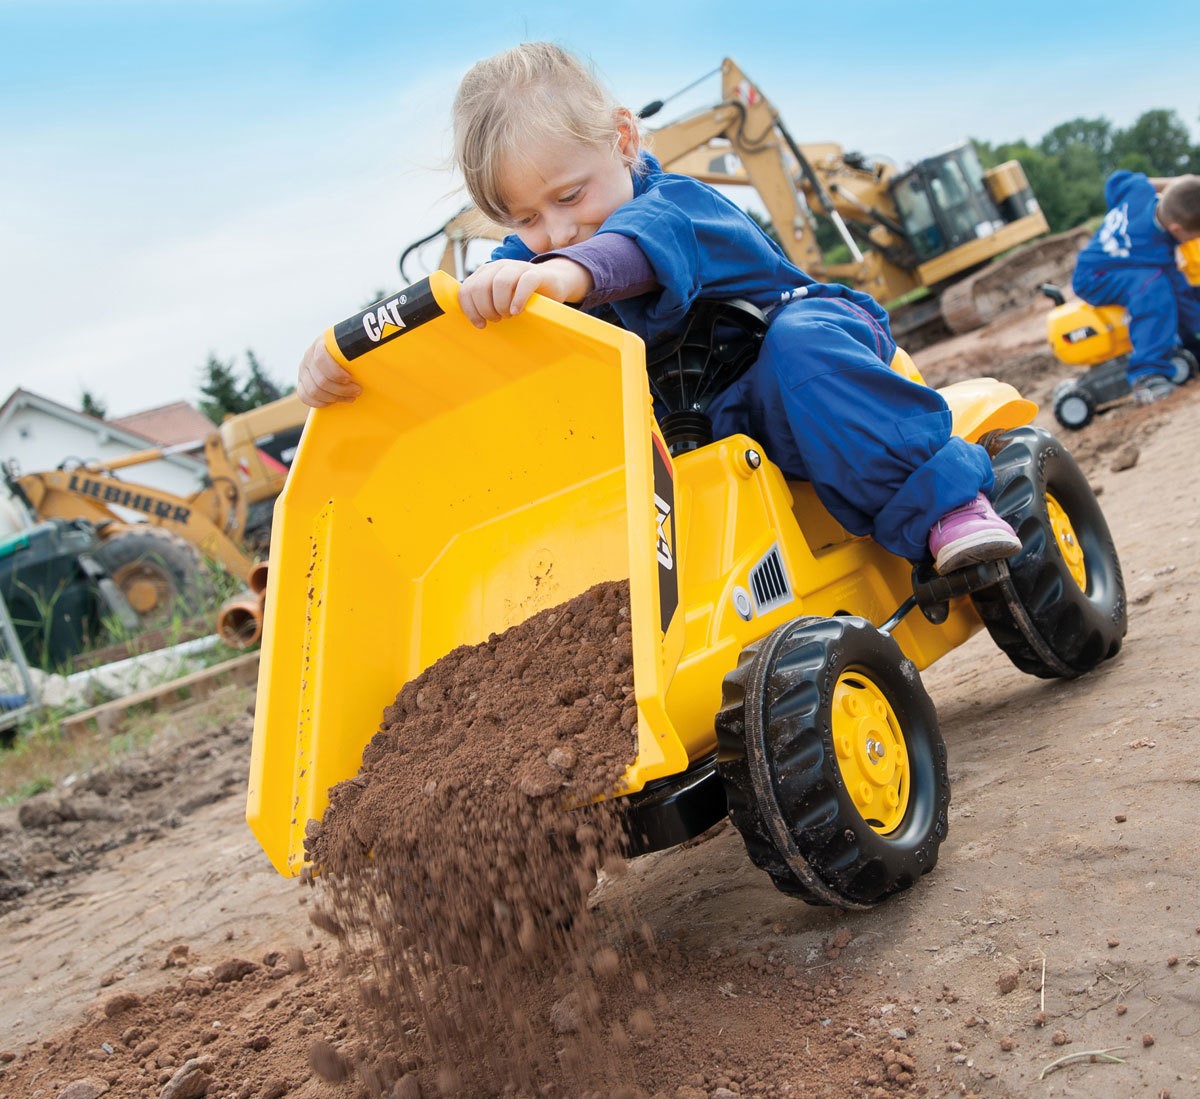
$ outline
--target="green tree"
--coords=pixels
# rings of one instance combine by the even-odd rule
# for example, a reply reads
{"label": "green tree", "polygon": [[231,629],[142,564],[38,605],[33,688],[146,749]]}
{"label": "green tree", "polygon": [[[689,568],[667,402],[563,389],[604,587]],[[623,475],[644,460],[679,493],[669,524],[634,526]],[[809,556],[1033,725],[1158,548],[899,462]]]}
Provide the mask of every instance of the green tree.
{"label": "green tree", "polygon": [[241,396],[249,408],[254,408],[280,399],[283,394],[279,386],[266,374],[253,351],[248,349],[246,355],[248,364],[249,376],[241,390]]}
{"label": "green tree", "polygon": [[88,390],[84,389],[81,396],[81,412],[101,420],[107,419],[107,407],[103,402]]}
{"label": "green tree", "polygon": [[1053,227],[1057,230],[1071,228],[1105,212],[1104,181],[1108,173],[1097,151],[1085,143],[1077,142],[1066,146],[1056,159],[1063,180]]}
{"label": "green tree", "polygon": [[1113,137],[1113,152],[1116,165],[1146,172],[1156,176],[1173,176],[1186,172],[1196,154],[1191,142],[1188,128],[1173,110],[1153,109],[1145,112],[1127,129],[1119,131]]}
{"label": "green tree", "polygon": [[1048,156],[1063,157],[1071,150],[1080,146],[1094,154],[1100,173],[1107,174],[1112,168],[1113,125],[1105,118],[1091,119],[1077,118],[1058,125],[1045,134],[1039,143],[1039,151]]}
{"label": "green tree", "polygon": [[233,361],[223,362],[211,352],[203,369],[200,390],[202,397],[200,404],[201,411],[216,424],[220,424],[226,416],[242,411],[239,389]]}
{"label": "green tree", "polygon": [[1138,151],[1131,151],[1120,155],[1117,164],[1118,168],[1134,172],[1139,172],[1151,177],[1163,174],[1156,170],[1154,163],[1148,154]]}
{"label": "green tree", "polygon": [[280,398],[286,392],[266,374],[253,351],[247,349],[248,375],[245,381],[239,381],[238,374],[233,360],[223,361],[211,353],[202,371],[200,408],[209,419],[218,424],[227,416],[244,412]]}

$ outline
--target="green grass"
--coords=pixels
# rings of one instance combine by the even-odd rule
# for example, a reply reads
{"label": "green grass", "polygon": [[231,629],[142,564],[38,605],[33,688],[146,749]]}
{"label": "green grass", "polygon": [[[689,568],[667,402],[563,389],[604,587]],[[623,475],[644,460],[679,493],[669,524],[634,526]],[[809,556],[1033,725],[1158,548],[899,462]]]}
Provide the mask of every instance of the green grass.
{"label": "green grass", "polygon": [[[106,702],[112,693],[93,683],[88,704],[71,708],[43,707],[24,717],[12,733],[11,745],[0,749],[0,805],[10,805],[52,788],[69,774],[84,772],[145,748],[172,717],[149,706],[131,708],[122,718],[117,731],[63,734],[63,720],[76,711]],[[97,654],[124,644],[134,655],[167,648],[196,636],[195,622],[209,624],[202,635],[214,632],[219,606],[242,587],[222,570],[214,568],[204,587],[211,596],[192,614],[177,613],[149,629],[128,631],[115,622],[107,623],[106,636],[73,659],[72,665],[85,664],[88,653]],[[212,647],[191,657],[200,669],[217,665],[246,653],[219,640]],[[253,687],[239,689],[233,702],[212,705],[212,721],[217,724],[245,710],[248,700],[253,698]],[[203,701],[204,711],[192,720],[207,721],[208,701],[218,696],[213,694]],[[41,668],[51,674],[71,674],[73,667]],[[165,673],[159,682],[169,682],[178,676]]]}
{"label": "green grass", "polygon": [[61,722],[66,713],[44,710],[26,725],[12,747],[0,752],[0,806],[12,806],[34,795],[54,788],[68,776],[83,774],[112,764],[147,747],[163,735],[178,735],[182,725],[193,731],[212,730],[245,714],[254,693],[253,686],[221,688],[199,700],[163,711],[145,707],[137,708],[124,715],[116,731],[79,730],[70,735],[64,734]]}

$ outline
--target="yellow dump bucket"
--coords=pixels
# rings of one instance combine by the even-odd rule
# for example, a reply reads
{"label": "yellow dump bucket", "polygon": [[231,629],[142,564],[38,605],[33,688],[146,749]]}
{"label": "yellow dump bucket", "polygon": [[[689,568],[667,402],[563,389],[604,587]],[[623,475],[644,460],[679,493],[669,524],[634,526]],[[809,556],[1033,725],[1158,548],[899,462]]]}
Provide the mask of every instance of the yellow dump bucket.
{"label": "yellow dump bucket", "polygon": [[326,346],[363,386],[359,399],[312,413],[275,513],[247,813],[251,827],[275,866],[286,875],[302,869],[305,823],[323,814],[329,787],[357,773],[362,751],[400,687],[457,646],[477,643],[603,581],[630,578],[636,688],[640,709],[638,759],[628,778],[631,788],[686,767],[687,756],[662,712],[668,667],[663,640],[673,619],[673,575],[658,558],[670,531],[655,507],[655,478],[671,474],[652,416],[641,343],[636,337],[564,306],[536,297],[522,316],[477,331],[457,305],[458,282],[439,271],[326,332]]}

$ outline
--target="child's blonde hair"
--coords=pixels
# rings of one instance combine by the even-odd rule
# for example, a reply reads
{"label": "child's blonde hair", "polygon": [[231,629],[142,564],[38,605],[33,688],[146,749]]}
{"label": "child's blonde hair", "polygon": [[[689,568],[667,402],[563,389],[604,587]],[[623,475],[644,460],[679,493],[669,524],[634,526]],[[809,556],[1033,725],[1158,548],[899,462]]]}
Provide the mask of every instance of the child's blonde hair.
{"label": "child's blonde hair", "polygon": [[[629,125],[636,139],[636,123],[620,108],[585,64],[565,50],[551,43],[527,43],[475,64],[462,79],[453,106],[456,163],[463,174],[468,191],[476,206],[492,220],[503,223],[510,218],[499,182],[506,158],[535,142],[547,140],[572,140],[596,147],[616,148],[623,125]],[[633,164],[638,143],[634,139],[626,161]]]}
{"label": "child's blonde hair", "polygon": [[1177,178],[1167,185],[1162,192],[1159,207],[1160,220],[1165,225],[1177,225],[1187,233],[1192,235],[1200,233],[1200,175],[1185,175]]}

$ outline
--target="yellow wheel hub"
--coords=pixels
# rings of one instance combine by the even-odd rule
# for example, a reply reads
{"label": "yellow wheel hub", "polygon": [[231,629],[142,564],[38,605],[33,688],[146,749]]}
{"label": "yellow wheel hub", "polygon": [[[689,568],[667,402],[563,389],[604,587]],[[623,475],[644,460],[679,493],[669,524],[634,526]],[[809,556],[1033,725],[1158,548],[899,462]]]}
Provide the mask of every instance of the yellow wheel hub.
{"label": "yellow wheel hub", "polygon": [[1052,495],[1047,492],[1046,500],[1050,524],[1057,544],[1071,576],[1081,590],[1087,591],[1087,573],[1083,550],[1079,542],[1067,513]]}
{"label": "yellow wheel hub", "polygon": [[172,587],[171,583],[161,569],[143,562],[133,562],[119,568],[112,573],[112,581],[123,593],[135,612],[141,617],[162,610],[170,603]]}
{"label": "yellow wheel hub", "polygon": [[832,706],[832,731],[837,760],[848,791],[859,813],[876,832],[887,835],[898,827],[906,813],[910,791],[910,772],[905,741],[899,720],[884,693],[862,672],[844,672],[835,685]]}

